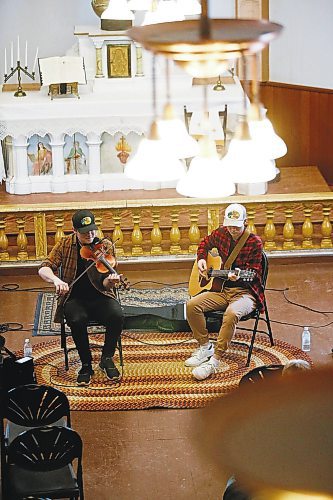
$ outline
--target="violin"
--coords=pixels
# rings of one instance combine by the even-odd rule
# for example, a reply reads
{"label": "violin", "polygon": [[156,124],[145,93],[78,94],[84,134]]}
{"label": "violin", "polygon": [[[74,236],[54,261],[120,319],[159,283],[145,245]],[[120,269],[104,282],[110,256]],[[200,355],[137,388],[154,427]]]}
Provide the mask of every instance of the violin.
{"label": "violin", "polygon": [[[120,274],[119,276],[115,269],[117,262],[115,257],[113,253],[113,244],[107,240],[102,241],[96,237],[91,244],[87,245],[83,245],[80,250],[80,254],[82,258],[93,261],[97,270],[101,273],[105,273],[109,271],[112,274],[117,274],[120,280],[120,287],[125,290],[129,290],[129,284],[126,278],[123,278]],[[108,241],[109,244],[104,243],[104,241]]]}

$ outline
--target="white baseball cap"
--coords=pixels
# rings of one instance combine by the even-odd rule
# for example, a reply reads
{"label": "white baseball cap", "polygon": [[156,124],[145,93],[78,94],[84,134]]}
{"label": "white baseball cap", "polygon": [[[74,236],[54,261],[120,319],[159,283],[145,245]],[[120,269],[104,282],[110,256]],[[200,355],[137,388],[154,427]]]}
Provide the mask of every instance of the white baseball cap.
{"label": "white baseball cap", "polygon": [[226,208],[225,213],[223,225],[225,226],[229,226],[242,227],[247,217],[247,215],[246,210],[244,206],[240,204],[234,203],[235,204],[231,204]]}

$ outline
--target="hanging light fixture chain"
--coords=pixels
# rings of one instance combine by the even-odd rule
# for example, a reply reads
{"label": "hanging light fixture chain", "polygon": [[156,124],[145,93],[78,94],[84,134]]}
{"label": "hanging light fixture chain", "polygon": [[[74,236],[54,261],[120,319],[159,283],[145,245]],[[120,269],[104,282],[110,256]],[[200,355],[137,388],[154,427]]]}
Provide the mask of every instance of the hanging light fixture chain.
{"label": "hanging light fixture chain", "polygon": [[241,59],[243,78],[243,83],[244,81],[243,88],[243,105],[245,118],[247,115],[247,98],[248,86],[248,82],[247,78],[248,78],[247,72],[246,57],[243,51],[241,55]]}
{"label": "hanging light fixture chain", "polygon": [[203,127],[204,135],[209,135],[209,120],[208,101],[208,94],[207,85],[204,85],[203,88],[203,104],[204,118]]}
{"label": "hanging light fixture chain", "polygon": [[170,63],[169,59],[166,58],[166,97],[167,103],[170,103]]}
{"label": "hanging light fixture chain", "polygon": [[211,34],[210,19],[209,21],[208,12],[208,0],[201,0],[201,6],[200,27],[200,31],[201,37],[205,39],[209,39]]}
{"label": "hanging light fixture chain", "polygon": [[156,86],[156,58],[155,54],[153,54],[152,61],[152,82],[153,102],[153,114],[155,120],[157,117],[157,105]]}

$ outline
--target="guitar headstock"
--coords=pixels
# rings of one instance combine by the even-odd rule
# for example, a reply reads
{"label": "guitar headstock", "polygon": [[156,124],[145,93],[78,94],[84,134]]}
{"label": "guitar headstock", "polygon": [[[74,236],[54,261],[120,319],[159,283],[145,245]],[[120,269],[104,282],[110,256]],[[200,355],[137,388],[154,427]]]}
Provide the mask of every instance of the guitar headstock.
{"label": "guitar headstock", "polygon": [[240,273],[240,277],[243,281],[252,282],[256,275],[256,273],[254,270],[250,269],[246,270],[242,270]]}

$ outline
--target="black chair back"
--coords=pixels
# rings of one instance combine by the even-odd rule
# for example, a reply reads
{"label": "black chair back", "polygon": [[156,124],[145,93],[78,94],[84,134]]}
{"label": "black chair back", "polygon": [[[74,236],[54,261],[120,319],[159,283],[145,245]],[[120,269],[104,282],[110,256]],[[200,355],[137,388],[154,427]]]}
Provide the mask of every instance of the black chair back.
{"label": "black chair back", "polygon": [[284,365],[277,365],[274,364],[270,365],[265,365],[254,368],[244,375],[242,377],[238,385],[241,386],[258,383],[264,380],[268,380],[272,377],[281,376]]}
{"label": "black chair back", "polygon": [[82,441],[78,433],[68,427],[52,426],[45,426],[28,430],[22,433],[8,446],[8,458],[5,469],[4,480],[5,499],[46,498],[77,498],[84,499],[82,466]]}
{"label": "black chair back", "polygon": [[[19,434],[29,429],[49,425],[58,425],[71,427],[71,421],[69,401],[66,395],[56,388],[44,385],[30,384],[17,387],[8,391],[3,409],[3,416],[1,426],[1,453],[4,458],[6,455],[8,446]],[[4,418],[6,422],[4,425]]]}
{"label": "black chair back", "polygon": [[10,445],[8,449],[8,464],[14,464],[26,469],[38,471],[47,471],[59,469],[71,463],[76,459],[82,460],[82,441],[78,433],[70,428],[59,426],[45,426],[26,431],[19,435]]}
{"label": "black chair back", "polygon": [[66,395],[56,388],[44,385],[30,384],[11,389],[8,393],[7,400],[5,407],[5,418],[16,425],[27,427],[36,427],[53,424],[63,417],[67,419],[66,424],[69,428],[71,426],[70,415],[70,408],[68,399]]}
{"label": "black chair back", "polygon": [[267,256],[265,252],[262,252],[262,274],[261,281],[263,289],[265,290],[266,286],[267,279],[268,275],[268,269],[269,267],[268,260]]}

